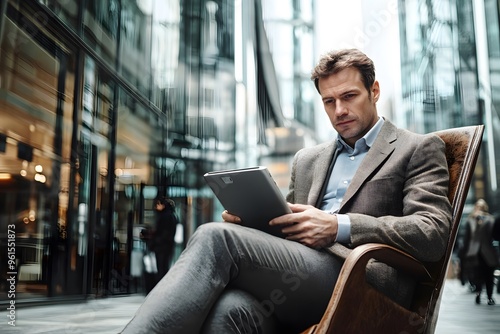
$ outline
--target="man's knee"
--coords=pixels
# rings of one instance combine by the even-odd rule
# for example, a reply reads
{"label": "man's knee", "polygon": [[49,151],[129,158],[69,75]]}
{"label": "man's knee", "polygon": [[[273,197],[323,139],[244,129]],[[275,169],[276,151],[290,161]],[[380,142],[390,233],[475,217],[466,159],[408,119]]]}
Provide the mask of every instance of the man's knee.
{"label": "man's knee", "polygon": [[229,223],[215,222],[210,222],[199,226],[190,239],[187,246],[188,251],[193,253],[193,251],[199,255],[204,254],[211,254],[217,258],[224,257],[227,253],[232,254],[234,253],[238,243],[235,231],[230,225],[234,225]]}
{"label": "man's knee", "polygon": [[217,239],[223,236],[223,231],[225,228],[226,223],[214,222],[209,222],[203,224],[196,228],[191,238],[190,237],[190,242],[194,240],[203,239],[209,239],[207,240]]}
{"label": "man's knee", "polygon": [[193,241],[199,242],[200,239],[215,243],[224,243],[230,239],[234,239],[233,235],[234,237],[238,233],[237,230],[243,228],[240,226],[234,226],[236,225],[231,223],[215,222],[209,222],[199,226],[195,231],[193,235],[190,240],[190,242]]}

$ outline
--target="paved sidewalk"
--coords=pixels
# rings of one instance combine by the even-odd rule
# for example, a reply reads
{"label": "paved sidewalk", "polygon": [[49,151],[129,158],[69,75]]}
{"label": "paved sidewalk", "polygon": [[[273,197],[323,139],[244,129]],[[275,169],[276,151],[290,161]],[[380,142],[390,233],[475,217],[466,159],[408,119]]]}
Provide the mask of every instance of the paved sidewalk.
{"label": "paved sidewalk", "polygon": [[[16,327],[9,326],[5,311],[0,312],[0,333],[5,334],[17,333],[32,334],[116,334],[126,325],[145,298],[143,295],[131,295],[133,296],[114,297],[92,300],[79,303],[42,306],[19,307],[16,311]],[[450,279],[446,283],[437,326],[435,334],[455,334],[459,333],[476,334],[487,334],[500,333],[500,305],[489,306],[484,303],[485,296],[482,304],[476,305],[474,301],[475,295],[469,291],[468,287],[462,286],[458,280]],[[495,293],[494,298],[500,303],[500,295]]]}
{"label": "paved sidewalk", "polygon": [[496,293],[496,286],[493,297],[498,304],[491,306],[486,304],[487,299],[485,291],[483,291],[482,298],[482,302],[479,306],[475,304],[475,293],[471,292],[468,286],[461,286],[459,279],[450,279],[446,281],[445,285],[435,334],[455,334],[459,333],[476,334],[496,334],[500,333],[500,294]]}
{"label": "paved sidewalk", "polygon": [[64,303],[56,305],[20,307],[16,310],[16,327],[8,325],[8,319],[5,315],[6,313],[2,310],[1,314],[0,333],[5,334],[17,333],[28,334],[117,334],[130,320],[145,298],[143,295],[134,295],[130,296],[121,296],[83,301],[79,303]]}

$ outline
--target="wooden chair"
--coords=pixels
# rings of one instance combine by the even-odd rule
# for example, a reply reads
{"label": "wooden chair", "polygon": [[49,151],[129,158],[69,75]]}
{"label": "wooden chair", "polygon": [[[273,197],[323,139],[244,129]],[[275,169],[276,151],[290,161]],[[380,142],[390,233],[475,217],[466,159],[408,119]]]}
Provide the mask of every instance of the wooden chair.
{"label": "wooden chair", "polygon": [[[405,253],[393,247],[382,244],[366,244],[355,248],[345,261],[328,306],[320,322],[306,330],[301,334],[352,333],[434,333],[438,316],[444,281],[446,277],[448,264],[453,250],[464,205],[480,149],[484,125],[448,129],[436,132],[446,144],[446,154],[450,176],[449,199],[452,205],[452,224],[446,252],[442,259],[436,263],[422,263]],[[407,309],[387,297],[367,283],[365,279],[365,269],[368,262],[372,258],[418,277],[418,282],[411,307]]]}

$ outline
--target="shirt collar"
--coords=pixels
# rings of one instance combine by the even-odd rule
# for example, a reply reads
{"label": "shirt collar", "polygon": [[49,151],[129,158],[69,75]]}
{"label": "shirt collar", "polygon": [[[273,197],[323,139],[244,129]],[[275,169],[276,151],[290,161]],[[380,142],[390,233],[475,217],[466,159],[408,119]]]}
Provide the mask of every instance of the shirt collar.
{"label": "shirt collar", "polygon": [[[384,122],[383,118],[379,116],[379,118],[375,125],[361,138],[357,141],[355,145],[359,142],[363,143],[369,148],[372,146],[381,129]],[[342,139],[340,135],[337,135],[337,140],[338,144],[336,149],[341,150],[344,148],[348,150],[348,151],[352,151],[353,149]]]}

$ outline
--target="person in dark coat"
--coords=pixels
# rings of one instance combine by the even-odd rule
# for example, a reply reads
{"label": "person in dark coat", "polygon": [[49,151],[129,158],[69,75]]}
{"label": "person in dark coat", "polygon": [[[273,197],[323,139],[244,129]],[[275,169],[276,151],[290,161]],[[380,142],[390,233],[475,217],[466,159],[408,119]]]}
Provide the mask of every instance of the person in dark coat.
{"label": "person in dark coat", "polygon": [[[492,235],[493,235],[493,239],[499,242],[500,242],[500,214],[497,214],[495,219],[495,223],[494,223]],[[498,278],[497,281],[496,291],[500,294],[500,278]],[[499,253],[500,255],[500,246],[498,242],[497,244],[497,253]]]}
{"label": "person in dark coat", "polygon": [[158,272],[157,273],[157,282],[167,273],[173,254],[175,244],[174,239],[178,220],[175,214],[175,202],[167,198],[163,197],[155,200],[156,224],[150,242],[151,250],[155,252]]}
{"label": "person in dark coat", "polygon": [[495,305],[495,301],[492,296],[494,283],[494,269],[499,266],[499,260],[498,255],[493,245],[493,237],[494,217],[488,211],[488,204],[482,199],[478,199],[472,212],[467,219],[466,224],[466,230],[464,243],[467,248],[465,251],[466,256],[465,260],[469,268],[469,279],[475,287],[476,296],[475,303],[480,305],[481,299],[481,293],[484,285],[486,289],[488,301],[488,305]]}
{"label": "person in dark coat", "polygon": [[[141,230],[141,238],[146,242],[147,251],[144,258],[145,264],[145,270],[144,274],[146,294],[150,292],[160,280],[168,271],[174,250],[175,242],[174,241],[178,220],[175,214],[175,202],[165,197],[161,197],[156,199],[153,205],[156,218],[154,226]],[[156,263],[152,264],[150,258],[151,252],[153,252]],[[146,266],[146,257],[149,259]]]}

